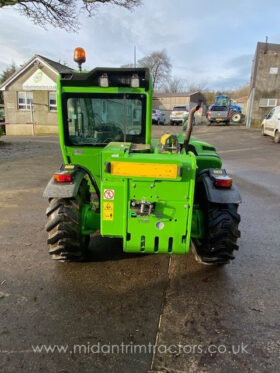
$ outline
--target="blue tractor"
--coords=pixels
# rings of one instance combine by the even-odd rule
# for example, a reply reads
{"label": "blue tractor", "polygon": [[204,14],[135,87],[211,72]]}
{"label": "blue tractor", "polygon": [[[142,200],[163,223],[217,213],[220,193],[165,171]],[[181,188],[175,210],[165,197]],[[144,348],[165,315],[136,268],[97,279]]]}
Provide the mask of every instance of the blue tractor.
{"label": "blue tractor", "polygon": [[216,98],[215,103],[211,105],[209,109],[211,112],[212,108],[217,108],[221,107],[226,108],[230,113],[230,120],[234,123],[240,123],[243,117],[241,107],[232,103],[232,101],[229,96],[225,95],[217,95]]}

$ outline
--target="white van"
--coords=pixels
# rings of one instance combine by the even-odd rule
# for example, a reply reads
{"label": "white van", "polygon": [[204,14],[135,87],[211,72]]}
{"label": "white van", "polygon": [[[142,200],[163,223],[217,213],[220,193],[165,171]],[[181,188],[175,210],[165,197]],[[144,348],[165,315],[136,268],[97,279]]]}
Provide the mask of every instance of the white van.
{"label": "white van", "polygon": [[280,143],[280,106],[276,106],[276,107],[272,109],[269,113],[264,119],[261,125],[261,129],[262,135],[266,136],[267,135],[274,137],[274,142],[276,143]]}

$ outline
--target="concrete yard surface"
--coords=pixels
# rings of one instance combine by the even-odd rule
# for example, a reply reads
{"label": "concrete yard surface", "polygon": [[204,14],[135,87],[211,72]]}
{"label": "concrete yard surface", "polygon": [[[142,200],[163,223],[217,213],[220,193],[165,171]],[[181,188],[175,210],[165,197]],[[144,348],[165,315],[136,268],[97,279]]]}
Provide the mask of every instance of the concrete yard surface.
{"label": "concrete yard surface", "polygon": [[[239,242],[240,247],[233,262],[225,267],[204,266],[196,262],[192,254],[185,256],[147,255],[128,255],[123,253],[120,241],[93,235],[90,245],[90,260],[85,263],[57,263],[49,259],[45,227],[47,201],[42,198],[43,191],[53,172],[59,169],[62,162],[57,136],[31,137],[2,137],[0,141],[0,373],[21,372],[99,373],[116,372],[142,373],[245,372],[279,372],[279,311],[280,307],[279,286],[280,245],[279,240],[280,194],[280,144],[275,144],[271,138],[261,136],[259,131],[236,127],[212,126],[196,126],[193,135],[216,146],[226,169],[240,189],[243,201],[240,207],[242,236]],[[154,138],[167,131],[173,133],[181,131],[181,127],[153,126]]]}

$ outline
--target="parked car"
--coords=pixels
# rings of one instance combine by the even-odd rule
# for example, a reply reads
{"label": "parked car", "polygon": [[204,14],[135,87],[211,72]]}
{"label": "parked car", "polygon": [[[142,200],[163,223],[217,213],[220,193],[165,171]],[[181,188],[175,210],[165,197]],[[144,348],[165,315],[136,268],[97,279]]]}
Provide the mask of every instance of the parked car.
{"label": "parked car", "polygon": [[274,138],[274,142],[276,143],[280,143],[280,106],[277,106],[271,110],[266,116],[262,122],[261,127],[261,131],[263,136],[267,136],[265,135],[271,136]]}
{"label": "parked car", "polygon": [[174,106],[170,116],[170,125],[178,125],[183,123],[184,119],[188,117],[189,113],[189,106]]}
{"label": "parked car", "polygon": [[152,123],[155,124],[159,125],[160,124],[165,125],[166,120],[165,118],[165,114],[160,111],[161,110],[153,109],[152,112]]}
{"label": "parked car", "polygon": [[231,112],[229,106],[223,106],[211,105],[207,114],[207,117],[209,121],[209,125],[211,125],[213,123],[225,123],[229,125],[230,123],[231,116]]}

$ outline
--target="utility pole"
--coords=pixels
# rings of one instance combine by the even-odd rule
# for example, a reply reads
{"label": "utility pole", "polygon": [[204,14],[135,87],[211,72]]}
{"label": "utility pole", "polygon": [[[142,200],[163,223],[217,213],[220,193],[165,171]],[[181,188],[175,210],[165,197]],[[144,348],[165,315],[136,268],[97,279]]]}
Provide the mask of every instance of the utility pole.
{"label": "utility pole", "polygon": [[136,69],[137,65],[137,57],[136,52],[137,54],[136,46],[134,46],[134,66]]}

